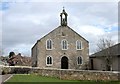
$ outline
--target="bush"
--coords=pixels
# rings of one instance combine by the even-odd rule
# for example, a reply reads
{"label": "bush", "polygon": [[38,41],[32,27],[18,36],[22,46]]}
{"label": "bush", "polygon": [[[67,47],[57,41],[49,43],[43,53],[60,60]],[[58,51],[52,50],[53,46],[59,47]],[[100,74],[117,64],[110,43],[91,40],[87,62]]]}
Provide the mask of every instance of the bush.
{"label": "bush", "polygon": [[12,72],[10,73],[19,74],[28,74],[30,70],[29,68],[13,68]]}
{"label": "bush", "polygon": [[2,75],[10,73],[11,69],[8,67],[2,67]]}

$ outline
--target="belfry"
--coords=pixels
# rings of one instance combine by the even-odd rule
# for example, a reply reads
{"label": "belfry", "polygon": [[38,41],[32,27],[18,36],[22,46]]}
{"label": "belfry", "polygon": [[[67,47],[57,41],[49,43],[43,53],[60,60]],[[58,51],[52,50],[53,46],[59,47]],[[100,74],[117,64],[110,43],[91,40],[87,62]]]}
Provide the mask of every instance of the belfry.
{"label": "belfry", "polygon": [[61,14],[60,13],[61,21],[61,26],[67,26],[67,17],[68,15],[65,11],[64,7],[63,6],[63,10]]}

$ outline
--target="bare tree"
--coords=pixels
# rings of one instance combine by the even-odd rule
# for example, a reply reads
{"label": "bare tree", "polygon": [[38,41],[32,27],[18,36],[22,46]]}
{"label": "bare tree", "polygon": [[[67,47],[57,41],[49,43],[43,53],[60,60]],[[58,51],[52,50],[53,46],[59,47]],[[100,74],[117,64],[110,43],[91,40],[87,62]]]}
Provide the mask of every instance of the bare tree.
{"label": "bare tree", "polygon": [[110,47],[114,45],[114,43],[111,39],[110,37],[103,37],[105,38],[100,38],[98,44],[97,42],[97,47],[98,47],[97,51],[101,51]]}
{"label": "bare tree", "polygon": [[112,41],[110,37],[106,37],[99,39],[99,41],[97,45],[98,49],[97,50],[99,53],[101,51],[100,55],[104,56],[104,58],[106,65],[106,70],[109,71],[111,70],[112,66],[112,54],[113,52],[111,48],[110,47],[114,45],[114,42]]}

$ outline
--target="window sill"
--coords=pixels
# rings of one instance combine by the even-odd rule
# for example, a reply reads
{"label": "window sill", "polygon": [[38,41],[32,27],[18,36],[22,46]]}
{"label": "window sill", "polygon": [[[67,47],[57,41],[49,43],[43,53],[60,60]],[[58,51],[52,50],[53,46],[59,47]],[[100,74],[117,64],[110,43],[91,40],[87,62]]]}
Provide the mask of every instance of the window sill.
{"label": "window sill", "polygon": [[45,49],[48,50],[54,50],[52,49]]}
{"label": "window sill", "polygon": [[64,50],[69,50],[67,49],[61,49]]}
{"label": "window sill", "polygon": [[46,66],[50,67],[51,66],[54,64],[46,64]]}
{"label": "window sill", "polygon": [[81,64],[76,64],[79,65],[83,65],[83,63]]}
{"label": "window sill", "polygon": [[83,48],[81,49],[75,49],[78,50],[83,50]]}

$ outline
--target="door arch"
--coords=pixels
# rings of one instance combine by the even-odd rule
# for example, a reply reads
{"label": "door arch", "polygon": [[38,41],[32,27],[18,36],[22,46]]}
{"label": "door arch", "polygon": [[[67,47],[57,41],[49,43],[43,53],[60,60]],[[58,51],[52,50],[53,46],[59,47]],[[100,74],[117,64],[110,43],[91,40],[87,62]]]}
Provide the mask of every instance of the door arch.
{"label": "door arch", "polygon": [[64,55],[61,59],[61,69],[68,69],[68,58],[65,56]]}

